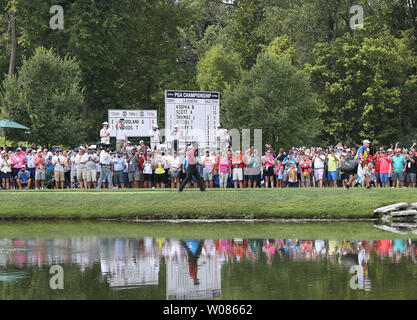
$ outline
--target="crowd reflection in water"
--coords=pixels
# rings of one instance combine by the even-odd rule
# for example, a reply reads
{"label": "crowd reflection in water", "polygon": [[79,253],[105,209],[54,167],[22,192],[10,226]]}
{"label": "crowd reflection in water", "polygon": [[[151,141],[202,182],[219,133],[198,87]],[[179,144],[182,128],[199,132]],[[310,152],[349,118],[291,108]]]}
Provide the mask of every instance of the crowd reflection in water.
{"label": "crowd reflection in water", "polygon": [[110,287],[117,289],[147,285],[158,285],[160,266],[163,257],[166,267],[166,289],[167,299],[199,299],[221,297],[221,266],[226,263],[238,263],[245,261],[252,263],[264,258],[268,266],[287,258],[291,261],[320,261],[324,259],[347,268],[357,265],[360,277],[368,278],[368,263],[372,252],[381,260],[389,259],[391,263],[398,263],[403,259],[409,259],[416,265],[417,240],[396,240],[358,241],[282,239],[269,239],[257,240],[234,238],[236,239],[202,240],[190,239],[182,240],[158,238],[143,238],[139,239],[117,238],[107,239],[91,237],[85,238],[45,240],[33,239],[4,239],[0,240],[0,269],[9,267],[44,266],[74,264],[78,266],[82,272],[96,264],[100,264],[102,281],[106,281]]}

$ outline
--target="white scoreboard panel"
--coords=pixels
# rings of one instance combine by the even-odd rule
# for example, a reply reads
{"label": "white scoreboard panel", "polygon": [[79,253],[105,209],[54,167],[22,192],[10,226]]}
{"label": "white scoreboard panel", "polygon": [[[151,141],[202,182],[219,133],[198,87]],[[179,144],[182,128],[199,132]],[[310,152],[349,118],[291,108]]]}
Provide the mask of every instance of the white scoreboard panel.
{"label": "white scoreboard panel", "polygon": [[127,137],[149,137],[149,133],[152,128],[152,125],[157,124],[157,110],[108,110],[108,116],[109,128],[111,132],[111,137],[116,137],[116,130],[115,126],[118,119],[123,119],[123,121]]}
{"label": "white scoreboard panel", "polygon": [[215,145],[215,138],[217,127],[220,123],[220,94],[217,92],[206,92],[184,91],[167,90],[165,93],[165,126],[167,141],[170,142],[171,140],[170,134],[176,124],[177,125],[182,137],[180,144],[194,142],[199,142],[200,147],[209,147]]}

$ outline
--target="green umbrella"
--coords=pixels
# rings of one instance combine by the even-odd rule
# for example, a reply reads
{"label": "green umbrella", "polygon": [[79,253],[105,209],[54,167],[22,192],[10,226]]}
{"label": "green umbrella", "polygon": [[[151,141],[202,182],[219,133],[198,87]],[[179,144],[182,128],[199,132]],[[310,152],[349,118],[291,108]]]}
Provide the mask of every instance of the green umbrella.
{"label": "green umbrella", "polygon": [[21,125],[11,120],[6,119],[0,120],[0,128],[12,128],[28,130],[30,129],[25,126]]}
{"label": "green umbrella", "polygon": [[[19,124],[11,120],[5,119],[1,120],[0,121],[0,129],[13,128],[17,129],[30,130],[30,129],[25,126]],[[5,144],[6,142],[6,132],[4,136],[5,138]]]}

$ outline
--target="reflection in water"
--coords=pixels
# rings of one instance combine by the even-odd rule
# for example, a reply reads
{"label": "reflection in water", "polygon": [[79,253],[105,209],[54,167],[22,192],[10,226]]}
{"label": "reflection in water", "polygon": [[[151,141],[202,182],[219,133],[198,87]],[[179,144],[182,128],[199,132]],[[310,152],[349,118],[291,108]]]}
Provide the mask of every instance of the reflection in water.
{"label": "reflection in water", "polygon": [[[34,272],[33,267],[40,269],[53,265],[75,265],[82,274],[99,265],[98,283],[107,283],[112,290],[135,289],[152,286],[165,286],[165,298],[169,300],[180,299],[210,299],[222,296],[222,267],[226,265],[231,266],[243,263],[249,266],[255,266],[263,260],[266,270],[271,269],[278,264],[296,266],[300,263],[326,263],[321,271],[325,279],[333,277],[331,266],[338,266],[351,280],[351,289],[360,289],[367,292],[371,291],[377,275],[370,275],[369,264],[373,259],[375,264],[382,263],[395,266],[405,260],[416,265],[416,240],[406,240],[350,241],[286,239],[231,239],[205,240],[189,239],[181,240],[144,237],[140,239],[120,238],[104,238],[90,237],[82,238],[45,240],[41,239],[0,239],[0,282],[12,282],[24,278],[30,278]],[[160,273],[162,260],[165,267],[165,284],[160,283]],[[254,272],[244,274],[250,277],[260,275]],[[228,282],[227,275],[223,274],[223,280]]]}

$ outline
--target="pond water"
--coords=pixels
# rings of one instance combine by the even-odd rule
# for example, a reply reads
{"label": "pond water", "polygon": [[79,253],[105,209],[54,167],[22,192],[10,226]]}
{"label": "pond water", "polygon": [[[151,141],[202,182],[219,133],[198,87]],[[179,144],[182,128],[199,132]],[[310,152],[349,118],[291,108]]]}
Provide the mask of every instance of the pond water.
{"label": "pond water", "polygon": [[88,236],[21,237],[5,237],[3,233],[0,237],[0,299],[130,299],[177,300],[200,299],[417,299],[417,241],[412,239],[347,240],[286,238],[253,239],[220,237],[199,239],[188,237],[156,237]]}

